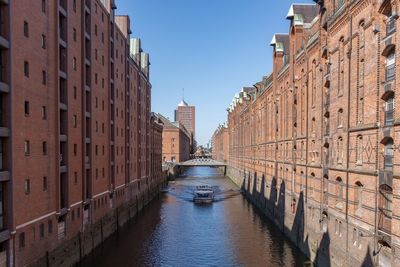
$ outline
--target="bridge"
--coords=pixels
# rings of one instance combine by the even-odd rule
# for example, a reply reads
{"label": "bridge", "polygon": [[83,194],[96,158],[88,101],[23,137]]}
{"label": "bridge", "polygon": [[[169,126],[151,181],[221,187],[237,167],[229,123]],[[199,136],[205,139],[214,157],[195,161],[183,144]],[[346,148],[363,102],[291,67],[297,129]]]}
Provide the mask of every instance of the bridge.
{"label": "bridge", "polygon": [[225,167],[228,165],[225,163],[219,162],[215,160],[208,158],[197,158],[195,159],[190,160],[183,162],[181,162],[176,164],[177,166],[194,167],[198,166],[211,167]]}
{"label": "bridge", "polygon": [[184,167],[224,167],[224,173],[226,176],[226,170],[227,164],[208,158],[198,158],[190,160],[183,162],[178,163],[175,165],[181,168]]}

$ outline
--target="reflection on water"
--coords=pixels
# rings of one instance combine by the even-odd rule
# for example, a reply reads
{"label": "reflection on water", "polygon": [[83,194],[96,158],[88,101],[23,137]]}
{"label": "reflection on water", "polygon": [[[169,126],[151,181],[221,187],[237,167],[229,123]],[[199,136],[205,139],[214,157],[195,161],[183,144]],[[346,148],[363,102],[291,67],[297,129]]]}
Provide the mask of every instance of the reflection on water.
{"label": "reflection on water", "polygon": [[[303,266],[304,259],[300,252],[284,238],[282,234],[255,210],[239,193],[238,189],[231,181],[220,174],[217,169],[196,167],[188,169],[183,176],[170,184],[168,191],[150,204],[133,220],[105,242],[103,246],[96,250],[81,264],[82,267],[129,266],[294,266]],[[192,201],[195,186],[204,184],[211,185],[216,191],[216,202],[208,205],[195,205]]]}

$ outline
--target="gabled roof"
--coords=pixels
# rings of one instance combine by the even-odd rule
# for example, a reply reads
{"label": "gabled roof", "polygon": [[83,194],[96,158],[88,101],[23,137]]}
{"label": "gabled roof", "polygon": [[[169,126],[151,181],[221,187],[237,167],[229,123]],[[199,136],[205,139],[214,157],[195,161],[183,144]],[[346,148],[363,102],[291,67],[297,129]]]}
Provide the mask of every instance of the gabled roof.
{"label": "gabled roof", "polygon": [[275,47],[277,49],[282,49],[284,53],[285,54],[289,54],[289,34],[284,34],[280,33],[278,34],[274,34],[272,39],[270,45]]}
{"label": "gabled roof", "polygon": [[303,21],[301,22],[306,23],[311,23],[314,19],[318,15],[319,11],[318,5],[314,4],[292,4],[289,10],[286,18],[291,20],[297,16],[297,17],[301,17]]}
{"label": "gabled roof", "polygon": [[168,119],[161,114],[159,113],[158,112],[157,116],[161,121],[164,125],[165,128],[180,128],[178,127]]}

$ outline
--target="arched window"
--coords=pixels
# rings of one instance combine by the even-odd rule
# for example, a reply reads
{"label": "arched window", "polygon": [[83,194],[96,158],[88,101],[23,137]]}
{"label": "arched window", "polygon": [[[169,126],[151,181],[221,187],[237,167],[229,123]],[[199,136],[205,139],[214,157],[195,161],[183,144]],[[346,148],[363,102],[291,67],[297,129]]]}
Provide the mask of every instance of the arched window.
{"label": "arched window", "polygon": [[338,164],[342,164],[343,162],[343,138],[341,137],[339,137],[337,141],[337,162]]}
{"label": "arched window", "polygon": [[364,46],[365,38],[365,31],[364,26],[365,28],[365,23],[363,19],[359,24],[359,41],[360,47]]}
{"label": "arched window", "polygon": [[313,117],[311,121],[311,131],[314,133],[316,129],[315,127],[316,121],[315,122],[315,117]]}
{"label": "arched window", "polygon": [[[337,204],[340,205],[342,205],[343,199],[343,182],[341,178],[339,177],[337,177],[336,182],[336,188]],[[343,206],[339,206],[341,207]]]}
{"label": "arched window", "polygon": [[316,62],[317,61],[313,60],[312,65],[312,105],[316,104],[315,103],[316,97]]}
{"label": "arched window", "polygon": [[358,181],[354,184],[356,184],[354,195],[354,201],[356,204],[356,214],[361,211],[362,207],[362,198],[363,184],[360,182]]}
{"label": "arched window", "polygon": [[357,137],[356,148],[356,163],[358,164],[362,164],[363,145],[363,139],[362,135],[358,135]]}
{"label": "arched window", "polygon": [[339,128],[343,127],[343,110],[341,107],[338,111],[338,118],[337,127]]}
{"label": "arched window", "polygon": [[387,170],[392,170],[393,168],[393,157],[394,153],[393,148],[393,139],[390,138],[384,145],[384,168]]}
{"label": "arched window", "polygon": [[343,92],[344,86],[344,55],[345,51],[344,46],[344,38],[342,37],[339,42],[339,63],[338,68],[339,72],[338,77],[338,93],[340,96]]}

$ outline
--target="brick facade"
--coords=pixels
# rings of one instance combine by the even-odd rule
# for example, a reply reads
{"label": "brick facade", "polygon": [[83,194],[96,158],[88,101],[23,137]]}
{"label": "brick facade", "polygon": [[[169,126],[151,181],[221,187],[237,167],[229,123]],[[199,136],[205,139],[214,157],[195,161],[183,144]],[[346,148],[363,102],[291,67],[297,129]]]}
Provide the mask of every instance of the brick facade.
{"label": "brick facade", "polygon": [[164,129],[162,135],[162,156],[163,162],[183,162],[189,160],[190,156],[191,143],[190,142],[190,132],[186,129],[184,125],[179,122],[171,122],[166,118],[160,114],[157,114],[158,118],[162,121]]}
{"label": "brick facade", "polygon": [[398,211],[400,182],[400,155],[397,143],[400,117],[396,111],[400,104],[397,100],[396,89],[399,83],[397,67],[398,21],[399,1],[366,0],[340,1],[314,1],[318,4],[293,4],[287,16],[291,23],[288,34],[274,34],[271,44],[273,48],[273,72],[253,87],[243,89],[237,94],[228,110],[229,154],[229,175],[245,189],[250,197],[311,259],[322,266],[400,266],[400,215]]}
{"label": "brick facade", "polygon": [[113,0],[84,0],[34,1],[23,0],[19,1],[0,1],[2,22],[0,28],[0,97],[1,108],[0,137],[1,160],[0,173],[1,188],[0,241],[0,266],[26,266],[80,236],[88,236],[100,223],[106,225],[105,218],[115,212],[133,201],[138,202],[138,196],[150,196],[164,179],[161,169],[161,142],[162,125],[152,120],[150,115],[151,91],[148,54],[142,52],[139,39],[131,39],[129,16],[115,16],[116,7]]}
{"label": "brick facade", "polygon": [[228,161],[229,151],[229,132],[226,124],[221,124],[214,133],[211,140],[212,146],[212,158],[217,161],[222,162],[226,162]]}

